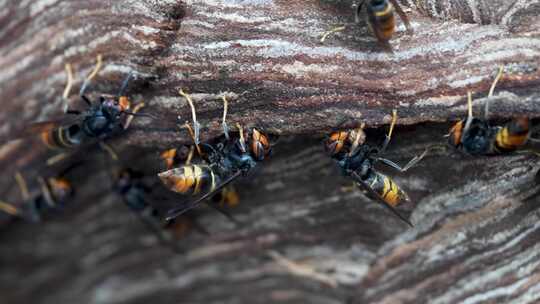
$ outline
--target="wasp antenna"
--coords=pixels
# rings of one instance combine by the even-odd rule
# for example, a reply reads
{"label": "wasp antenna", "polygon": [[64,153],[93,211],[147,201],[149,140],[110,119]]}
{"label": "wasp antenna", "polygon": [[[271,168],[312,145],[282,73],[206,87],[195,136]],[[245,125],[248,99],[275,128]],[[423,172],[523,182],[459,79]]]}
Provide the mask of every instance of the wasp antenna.
{"label": "wasp antenna", "polygon": [[194,132],[194,141],[197,146],[199,143],[199,139],[200,125],[197,120],[196,115],[195,107],[190,95],[186,93],[181,89],[180,88],[179,93],[179,94],[184,97],[187,101],[191,109],[192,115],[193,124]]}
{"label": "wasp antenna", "polygon": [[486,102],[485,106],[484,115],[485,119],[487,119],[489,114],[489,98],[492,97],[493,94],[496,86],[499,80],[501,79],[504,72],[504,66],[500,66],[498,70],[498,72],[490,88],[488,95],[488,99]]}
{"label": "wasp antenna", "polygon": [[225,136],[228,141],[229,139],[229,130],[228,126],[226,122],[226,118],[228,110],[228,101],[226,97],[227,96],[222,96],[222,99],[224,104],[224,108],[222,122],[223,131]]}
{"label": "wasp antenna", "polygon": [[13,216],[20,216],[20,214],[21,214],[19,209],[8,203],[1,201],[0,202],[0,210],[4,212]]}
{"label": "wasp antenna", "polygon": [[465,126],[463,132],[465,133],[469,129],[473,119],[472,102],[472,92],[470,91],[467,92],[468,111],[468,115]]}
{"label": "wasp antenna", "polygon": [[122,83],[122,84],[119,91],[117,95],[118,97],[123,96],[124,96],[125,90],[126,90],[129,83],[129,82],[134,74],[133,71],[130,71]]}
{"label": "wasp antenna", "polygon": [[30,196],[30,195],[26,181],[20,172],[16,172],[15,177],[17,183],[21,192],[22,197],[24,201],[25,201],[29,200]]}
{"label": "wasp antenna", "polygon": [[193,129],[189,123],[187,121],[184,125],[187,129],[190,136],[194,142],[196,148],[199,155],[201,156],[203,155],[200,147],[196,140],[195,133]]}
{"label": "wasp antenna", "polygon": [[66,86],[64,90],[62,95],[64,104],[63,109],[64,113],[67,113],[69,110],[69,102],[68,100],[69,94],[71,90],[73,82],[73,75],[72,71],[71,64],[67,63],[65,66],[66,75],[67,79]]}
{"label": "wasp antenna", "polygon": [[340,32],[346,29],[346,26],[339,26],[334,28],[333,28],[328,31],[324,32],[321,36],[320,41],[322,43],[326,42],[325,41],[328,37],[329,36],[334,33]]}
{"label": "wasp antenna", "polygon": [[244,135],[243,127],[242,127],[240,123],[236,123],[236,125],[238,129],[240,139],[239,139],[242,151],[243,152],[245,153],[247,151],[246,146]]}
{"label": "wasp antenna", "polygon": [[102,62],[102,55],[100,54],[97,55],[96,64],[92,72],[88,75],[84,81],[79,93],[80,96],[83,96],[86,89],[90,83],[91,81],[97,74],[101,68]]}
{"label": "wasp antenna", "polygon": [[397,111],[395,108],[392,112],[392,118],[388,133],[386,136],[386,137],[380,152],[381,153],[385,151],[391,139],[395,125],[397,121],[398,116],[397,115]]}

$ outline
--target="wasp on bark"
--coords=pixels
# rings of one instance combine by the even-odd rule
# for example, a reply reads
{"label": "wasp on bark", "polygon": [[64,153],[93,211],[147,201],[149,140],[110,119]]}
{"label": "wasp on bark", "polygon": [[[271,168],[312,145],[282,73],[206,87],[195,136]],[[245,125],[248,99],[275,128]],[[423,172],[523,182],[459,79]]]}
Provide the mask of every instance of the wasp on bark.
{"label": "wasp on bark", "polygon": [[[73,83],[73,75],[70,63],[66,65],[67,82],[62,96],[64,103],[63,109],[65,116],[57,120],[39,122],[31,124],[24,130],[13,135],[9,140],[39,134],[42,142],[50,149],[59,150],[64,152],[50,159],[48,163],[51,164],[63,159],[68,156],[68,151],[80,148],[81,146],[98,142],[107,152],[112,153],[111,149],[105,144],[104,140],[125,130],[129,127],[134,116],[150,116],[146,114],[137,113],[145,104],[139,102],[132,110],[130,100],[124,95],[132,74],[128,75],[123,82],[117,95],[111,96],[102,94],[97,102],[93,102],[84,94],[92,80],[99,73],[102,63],[102,56],[98,55],[96,64],[94,68],[84,81],[79,92],[80,98],[87,104],[87,108],[83,110],[70,109],[68,100]],[[118,157],[111,154],[114,159]]]}
{"label": "wasp on bark", "polygon": [[[493,126],[488,122],[489,110],[489,99],[486,101],[483,119],[474,117],[472,109],[472,94],[469,90],[468,95],[468,115],[465,121],[460,120],[453,125],[448,135],[448,142],[450,146],[460,151],[470,155],[493,155],[506,153],[515,151],[526,145],[530,138],[530,121],[528,117],[519,117],[514,119],[502,126]],[[488,94],[488,98],[492,97],[496,86],[498,82],[502,77],[505,69],[501,66],[499,69]]]}
{"label": "wasp on bark", "polygon": [[397,112],[393,111],[392,121],[384,142],[380,148],[374,147],[365,143],[366,137],[363,124],[354,130],[332,132],[324,144],[327,152],[337,163],[345,176],[350,176],[358,187],[363,190],[368,192],[371,196],[388,209],[404,222],[413,227],[411,222],[398,212],[395,207],[403,202],[410,201],[409,197],[406,192],[399,187],[390,177],[376,170],[374,166],[379,162],[401,172],[405,172],[419,162],[424,157],[425,153],[420,156],[416,156],[403,167],[401,167],[392,161],[382,157],[390,141],[397,118]]}
{"label": "wasp on bark", "polygon": [[39,191],[31,193],[25,179],[21,173],[17,172],[15,175],[15,179],[18,185],[22,199],[22,203],[17,206],[11,203],[0,201],[0,211],[14,218],[36,223],[41,221],[43,216],[52,212],[62,210],[66,204],[74,195],[74,189],[68,179],[61,174],[55,177],[51,177],[46,179],[42,177],[38,177]]}
{"label": "wasp on bark", "polygon": [[[192,110],[194,130],[190,132],[193,138],[196,149],[200,155],[204,157],[205,162],[194,164],[185,165],[159,173],[160,179],[167,188],[178,193],[196,196],[202,195],[194,201],[169,210],[166,220],[170,220],[194,208],[226,187],[240,176],[246,176],[262,161],[270,155],[271,147],[268,137],[256,128],[245,130],[242,125],[237,124],[238,134],[234,136],[229,136],[229,128],[226,122],[227,102],[224,98],[224,112],[222,124],[224,135],[215,144],[199,143],[198,124],[195,113],[193,102],[189,96],[180,90],[180,94],[184,96],[190,105]],[[230,199],[236,200],[236,195],[228,195]],[[211,206],[223,213],[222,209]],[[224,213],[231,219],[230,215]]]}

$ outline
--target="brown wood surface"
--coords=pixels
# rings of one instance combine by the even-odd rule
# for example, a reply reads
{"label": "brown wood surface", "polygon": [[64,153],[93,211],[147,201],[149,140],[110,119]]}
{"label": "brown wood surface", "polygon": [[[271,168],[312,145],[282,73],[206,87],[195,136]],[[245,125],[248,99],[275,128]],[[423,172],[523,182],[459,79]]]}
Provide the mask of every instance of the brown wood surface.
{"label": "brown wood surface", "polygon": [[[82,155],[89,160],[69,174],[77,185],[77,196],[64,212],[49,216],[43,224],[8,223],[7,217],[1,217],[0,285],[1,303],[270,303],[535,303],[540,301],[540,229],[538,157],[531,153],[474,158],[437,150],[407,174],[389,172],[414,200],[398,209],[408,215],[416,226],[411,230],[359,192],[341,189],[350,184],[322,151],[321,136],[333,128],[355,126],[361,121],[368,123],[368,138],[377,144],[381,140],[392,109],[397,109],[401,119],[386,157],[402,164],[431,144],[443,142],[451,121],[466,114],[466,90],[475,91],[475,114],[480,115],[498,65],[505,65],[506,73],[490,101],[492,118],[500,120],[520,115],[540,118],[540,1],[469,1],[447,0],[404,1],[416,33],[407,36],[401,23],[390,54],[382,51],[363,24],[355,25],[350,1],[212,0],[190,1],[18,1],[0,0],[0,137],[3,141],[32,122],[60,117],[62,101],[60,97],[65,84],[64,63],[71,63],[76,73],[75,93],[100,53],[105,65],[88,91],[94,99],[101,93],[115,94],[128,71],[136,71],[127,91],[134,101],[146,101],[145,111],[159,118],[137,118],[128,133],[111,141],[125,163],[143,170],[152,178],[158,171],[157,156],[159,149],[190,141],[186,133],[176,130],[177,116],[183,121],[190,118],[186,101],[178,96],[179,87],[192,93],[203,128],[203,141],[220,134],[221,95],[230,99],[230,121],[257,126],[281,136],[272,159],[262,165],[255,175],[237,183],[243,203],[231,211],[242,224],[237,227],[207,207],[196,211],[198,222],[210,235],[195,230],[177,243],[184,252],[175,254],[159,243],[111,192],[108,168],[97,148]],[[52,155],[31,139],[6,143],[0,149],[0,199],[12,202],[21,200],[12,176],[19,169],[35,187],[35,176],[53,174],[57,169],[42,165]],[[296,276],[273,259],[274,252],[314,270],[328,280]],[[153,201],[160,211],[187,198],[170,196]],[[323,31],[347,23],[346,30],[320,42]],[[73,95],[72,105],[83,106]]]}

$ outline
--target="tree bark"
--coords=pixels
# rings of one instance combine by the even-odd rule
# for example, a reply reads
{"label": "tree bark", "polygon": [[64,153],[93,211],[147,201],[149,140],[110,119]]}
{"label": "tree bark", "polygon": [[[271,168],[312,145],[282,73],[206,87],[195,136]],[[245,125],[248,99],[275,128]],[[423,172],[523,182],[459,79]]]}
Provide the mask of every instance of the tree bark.
{"label": "tree bark", "polygon": [[[84,157],[93,159],[69,174],[77,187],[77,198],[61,213],[52,215],[39,225],[9,222],[2,214],[0,292],[5,303],[141,303],[145,302],[228,303],[308,302],[324,303],[536,303],[540,298],[538,159],[532,152],[493,157],[466,157],[450,151],[433,151],[419,166],[402,175],[387,171],[414,199],[398,209],[409,215],[415,227],[410,229],[358,191],[345,191],[350,182],[340,176],[337,166],[322,152],[322,135],[334,129],[368,124],[368,139],[376,144],[383,138],[392,108],[399,111],[398,127],[386,157],[402,164],[431,145],[442,143],[452,120],[466,116],[466,91],[474,91],[474,114],[481,117],[488,90],[499,65],[505,65],[505,74],[490,101],[490,118],[501,120],[520,115],[540,117],[540,1],[469,1],[445,0],[403,1],[413,24],[414,35],[407,35],[401,22],[392,43],[393,54],[383,52],[364,24],[355,25],[350,1],[95,1],[0,1],[0,93],[3,109],[0,113],[0,138],[3,142],[32,122],[60,117],[65,80],[64,63],[72,63],[76,78],[75,93],[101,53],[105,64],[88,91],[95,98],[102,93],[115,94],[126,74],[133,70],[135,77],[127,89],[132,101],[147,103],[143,111],[159,118],[137,117],[129,131],[111,141],[124,163],[141,169],[152,179],[159,170],[157,155],[159,149],[191,142],[186,132],[177,130],[176,123],[191,119],[186,101],[177,94],[180,87],[192,94],[201,124],[203,141],[219,136],[223,94],[230,100],[229,123],[239,122],[281,135],[272,160],[263,163],[257,174],[236,184],[242,199],[240,207],[230,210],[242,225],[235,225],[207,207],[194,212],[198,223],[209,235],[196,230],[177,242],[183,253],[178,254],[161,245],[110,191],[109,167],[103,164],[100,151],[88,151]],[[53,175],[56,169],[42,165],[51,154],[31,139],[9,142],[0,148],[0,194],[3,201],[21,201],[12,174],[21,170],[34,187],[36,175]],[[316,272],[302,276],[276,258],[275,253]],[[160,210],[189,199],[170,196],[153,202]],[[347,29],[320,42],[321,33],[344,23]],[[84,107],[74,96],[70,99],[74,107]],[[153,191],[159,194],[167,190],[159,187]]]}

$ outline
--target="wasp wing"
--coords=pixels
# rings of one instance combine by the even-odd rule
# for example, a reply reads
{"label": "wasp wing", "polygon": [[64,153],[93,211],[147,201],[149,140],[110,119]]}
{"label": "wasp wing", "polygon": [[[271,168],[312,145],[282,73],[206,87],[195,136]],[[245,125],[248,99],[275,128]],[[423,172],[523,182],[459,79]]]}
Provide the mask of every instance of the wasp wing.
{"label": "wasp wing", "polygon": [[414,227],[412,223],[406,218],[401,214],[392,206],[385,201],[384,201],[382,197],[367,184],[364,182],[356,172],[353,172],[352,175],[357,183],[358,186],[363,189],[370,193],[377,201],[388,209],[400,219],[411,227]]}
{"label": "wasp wing", "polygon": [[[196,200],[190,203],[171,209],[167,212],[166,221],[169,221],[175,218],[196,207],[207,199],[214,195],[224,187],[232,182],[241,175],[241,171],[237,171],[212,190],[212,191],[208,192]],[[236,223],[237,221],[227,212],[223,209],[218,206],[209,203],[210,206],[226,216],[232,221]]]}

